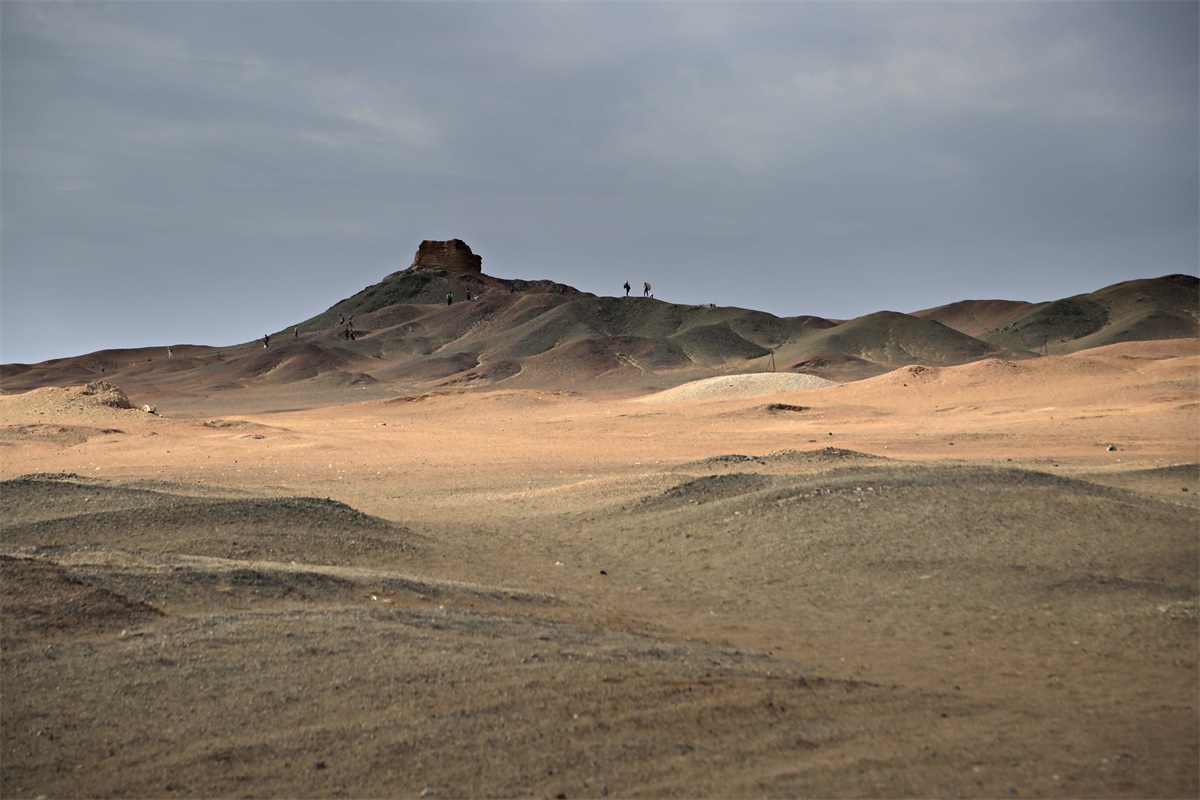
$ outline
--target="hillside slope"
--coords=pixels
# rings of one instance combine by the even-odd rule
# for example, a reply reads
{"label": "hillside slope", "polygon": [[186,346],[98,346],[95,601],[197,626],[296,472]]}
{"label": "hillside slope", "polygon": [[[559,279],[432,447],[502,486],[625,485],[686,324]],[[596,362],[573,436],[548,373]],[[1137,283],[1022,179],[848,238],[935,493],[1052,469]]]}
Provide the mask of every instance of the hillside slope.
{"label": "hillside slope", "polygon": [[984,341],[997,346],[1028,350],[1045,354],[1060,354],[1127,341],[1187,338],[1200,336],[1200,279],[1189,275],[1176,274],[1157,278],[1123,282],[1092,292],[1034,306],[1015,317],[999,329],[981,336]]}
{"label": "hillside slope", "polygon": [[141,391],[202,393],[232,389],[306,384],[321,389],[363,388],[378,382],[380,392],[455,386],[510,386],[516,388],[663,388],[701,378],[730,373],[787,370],[841,381],[862,379],[908,365],[949,366],[994,357],[1021,359],[1048,353],[1061,354],[1128,341],[1200,337],[1198,278],[1182,275],[1124,282],[1087,294],[1040,304],[1003,300],[965,301],[909,314],[883,311],[843,322],[807,317],[780,318],[750,309],[672,304],[651,298],[598,297],[555,282],[501,279],[483,274],[415,266],[390,275],[319,314],[271,335],[269,349],[258,341],[220,348],[184,345],[139,350],[107,350],[36,365],[5,365],[0,385],[5,392],[84,383],[102,375]]}

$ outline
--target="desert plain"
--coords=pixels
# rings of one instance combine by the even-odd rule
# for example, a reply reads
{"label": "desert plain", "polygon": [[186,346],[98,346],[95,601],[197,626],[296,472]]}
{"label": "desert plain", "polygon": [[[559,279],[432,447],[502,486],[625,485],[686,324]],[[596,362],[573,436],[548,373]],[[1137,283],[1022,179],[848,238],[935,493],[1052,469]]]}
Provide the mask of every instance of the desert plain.
{"label": "desert plain", "polygon": [[632,388],[444,390],[401,393],[381,384],[321,387],[310,383],[156,397],[156,413],[114,407],[75,386],[0,394],[3,734],[2,793],[8,797],[1195,797],[1200,789],[1198,718],[1199,344],[1186,339],[1122,344],[1033,360],[904,367],[875,377],[808,388],[793,375],[730,375],[655,393]]}

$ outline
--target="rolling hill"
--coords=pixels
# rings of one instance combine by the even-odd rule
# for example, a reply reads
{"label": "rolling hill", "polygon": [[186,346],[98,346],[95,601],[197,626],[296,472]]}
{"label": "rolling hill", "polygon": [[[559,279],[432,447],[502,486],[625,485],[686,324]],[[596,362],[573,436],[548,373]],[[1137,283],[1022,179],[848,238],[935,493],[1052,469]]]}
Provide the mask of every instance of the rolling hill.
{"label": "rolling hill", "polygon": [[415,263],[310,318],[272,335],[269,349],[258,341],[222,348],[189,345],[155,348],[109,350],[32,365],[4,365],[0,388],[5,391],[80,384],[103,376],[127,386],[196,392],[308,382],[327,388],[383,383],[396,390],[499,385],[517,388],[664,388],[690,380],[728,373],[788,370],[843,381],[869,377],[908,365],[949,366],[995,357],[1019,360],[1131,341],[1200,337],[1200,280],[1187,274],[1129,281],[1074,297],[1039,303],[999,300],[969,300],[909,314],[882,311],[842,322],[814,317],[781,317],[742,308],[680,305],[642,297],[598,297],[555,282],[492,278],[476,268]]}

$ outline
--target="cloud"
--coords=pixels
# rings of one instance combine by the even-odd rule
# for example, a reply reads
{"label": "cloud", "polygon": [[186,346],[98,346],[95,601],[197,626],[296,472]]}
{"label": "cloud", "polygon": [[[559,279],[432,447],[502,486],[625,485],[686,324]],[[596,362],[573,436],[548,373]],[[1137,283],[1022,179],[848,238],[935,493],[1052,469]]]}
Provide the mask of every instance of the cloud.
{"label": "cloud", "polygon": [[[736,303],[777,313],[850,317],[908,297],[914,309],[984,293],[1017,299],[1059,296],[1150,273],[1196,270],[1198,155],[1197,6],[1184,3],[972,4],[812,3],[2,3],[3,357],[86,349],[98,305],[139,307],[124,313],[111,343],[175,338],[185,327],[200,341],[249,339],[317,312],[408,262],[421,238],[465,238],[496,275],[554,278],[594,292],[610,292],[625,279],[651,279],[665,300]],[[161,314],[157,289],[188,286],[196,312]],[[68,321],[36,341],[28,339],[51,295]],[[801,278],[806,292],[778,291]]]}

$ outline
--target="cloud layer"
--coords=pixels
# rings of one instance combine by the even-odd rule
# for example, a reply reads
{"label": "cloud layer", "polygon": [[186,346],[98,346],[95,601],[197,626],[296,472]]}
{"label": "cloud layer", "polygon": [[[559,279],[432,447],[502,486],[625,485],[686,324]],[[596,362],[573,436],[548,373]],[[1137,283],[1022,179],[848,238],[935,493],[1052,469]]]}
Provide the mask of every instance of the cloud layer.
{"label": "cloud layer", "polygon": [[421,239],[459,237],[483,257],[485,272],[503,277],[550,278],[601,294],[617,294],[623,281],[651,280],[660,299],[845,318],[886,308],[909,311],[967,298],[1046,299],[1092,290],[1116,281],[1198,269],[1199,7],[1193,3],[335,3],[6,3],[1,4],[3,361],[30,361],[111,346],[241,342],[305,318],[409,263]]}

